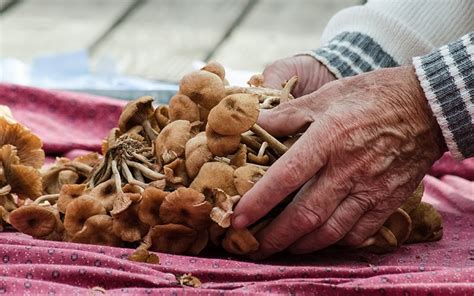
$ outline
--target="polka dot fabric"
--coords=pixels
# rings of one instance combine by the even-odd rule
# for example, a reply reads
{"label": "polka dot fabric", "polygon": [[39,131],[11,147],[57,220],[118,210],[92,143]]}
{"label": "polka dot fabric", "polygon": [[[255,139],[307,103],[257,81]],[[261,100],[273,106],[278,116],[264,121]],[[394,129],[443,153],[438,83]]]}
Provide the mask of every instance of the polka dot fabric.
{"label": "polka dot fabric", "polygon": [[[130,262],[126,258],[133,250],[127,249],[37,240],[21,233],[11,232],[0,233],[0,295],[100,295],[104,293],[112,295],[203,295],[256,295],[260,294],[311,295],[474,295],[474,159],[468,159],[458,164],[446,153],[433,167],[429,175],[425,177],[425,200],[433,204],[441,211],[444,218],[444,238],[438,242],[407,245],[390,254],[377,255],[356,251],[341,251],[329,250],[316,254],[301,256],[281,255],[262,262],[255,263],[228,257],[224,254],[205,254],[201,257],[178,256],[159,253],[161,265]],[[30,128],[42,138],[48,155],[76,155],[85,151],[98,151],[103,136],[115,125],[124,103],[104,98],[71,93],[48,91],[10,85],[0,85],[0,103],[11,107],[15,117]],[[201,288],[177,287],[174,274],[191,273],[199,278],[203,284]]]}

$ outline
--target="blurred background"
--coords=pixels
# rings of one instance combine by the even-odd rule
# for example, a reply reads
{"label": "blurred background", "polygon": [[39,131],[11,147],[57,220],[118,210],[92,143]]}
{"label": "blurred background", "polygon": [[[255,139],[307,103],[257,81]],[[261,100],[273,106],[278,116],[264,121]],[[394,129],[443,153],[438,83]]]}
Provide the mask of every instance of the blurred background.
{"label": "blurred background", "polygon": [[156,96],[176,89],[176,83],[183,74],[199,67],[207,61],[215,60],[226,66],[231,84],[243,84],[251,73],[261,72],[267,64],[277,59],[318,47],[323,29],[333,14],[346,7],[361,4],[361,0],[47,0],[0,0],[0,81],[60,89],[77,90],[125,98],[147,92]]}

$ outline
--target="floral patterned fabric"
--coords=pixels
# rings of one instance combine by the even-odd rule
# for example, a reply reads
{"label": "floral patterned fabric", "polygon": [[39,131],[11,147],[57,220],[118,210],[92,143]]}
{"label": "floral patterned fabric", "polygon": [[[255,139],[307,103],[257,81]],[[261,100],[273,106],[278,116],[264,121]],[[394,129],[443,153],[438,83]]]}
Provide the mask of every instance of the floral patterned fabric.
{"label": "floral patterned fabric", "polygon": [[[424,178],[425,190],[424,200],[434,204],[442,213],[444,220],[444,238],[439,242],[405,245],[392,254],[377,255],[356,251],[327,250],[316,254],[301,256],[280,255],[266,261],[254,263],[237,258],[209,252],[200,257],[180,256],[159,253],[161,265],[130,262],[126,258],[133,250],[129,249],[36,240],[26,235],[14,232],[0,233],[0,294],[59,295],[127,294],[134,295],[148,295],[205,294],[210,295],[269,294],[356,295],[474,295],[474,157],[457,163],[446,153],[433,167],[429,175]],[[114,127],[124,102],[88,95],[42,90],[11,85],[0,85],[0,103],[10,107],[16,119],[30,128],[43,139],[46,152],[51,156],[63,155],[72,156],[85,151],[99,151],[100,142],[110,128]],[[182,287],[177,285],[174,274],[191,273],[203,282],[200,288]]]}

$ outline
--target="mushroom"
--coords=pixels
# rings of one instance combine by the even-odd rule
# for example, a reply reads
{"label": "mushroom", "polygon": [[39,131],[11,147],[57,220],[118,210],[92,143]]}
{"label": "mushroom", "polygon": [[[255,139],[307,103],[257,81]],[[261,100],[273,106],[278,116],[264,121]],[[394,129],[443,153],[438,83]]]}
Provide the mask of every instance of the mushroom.
{"label": "mushroom", "polygon": [[379,230],[374,236],[369,238],[359,246],[355,248],[363,248],[367,251],[379,254],[390,252],[396,249],[398,244],[397,240],[394,234],[386,227],[382,226]]}
{"label": "mushroom", "polygon": [[222,242],[222,247],[230,253],[240,255],[246,255],[251,253],[257,251],[259,247],[259,243],[251,232],[247,228],[237,230],[232,227],[230,227],[227,231],[225,236]]}
{"label": "mushroom", "polygon": [[110,131],[106,137],[106,138],[102,140],[101,151],[103,155],[105,155],[110,147],[114,146],[116,142],[116,141],[122,134],[122,133],[119,128],[114,128],[110,130]]}
{"label": "mushroom", "polygon": [[138,216],[141,221],[149,226],[153,226],[162,223],[159,213],[160,207],[163,202],[165,198],[169,193],[155,187],[149,185],[142,194],[142,198],[138,210]]}
{"label": "mushroom", "polygon": [[268,147],[268,143],[267,142],[263,142],[261,146],[257,155],[250,153],[248,155],[248,161],[259,165],[267,165],[269,161],[269,157],[265,153],[266,148]]}
{"label": "mushroom", "polygon": [[257,96],[249,94],[235,94],[224,97],[221,102],[210,111],[208,118],[208,125],[217,133],[221,135],[228,135],[226,136],[238,135],[250,129],[257,121],[259,113],[259,102]]}
{"label": "mushroom", "polygon": [[203,251],[207,245],[209,240],[209,235],[207,230],[203,229],[197,233],[197,238],[187,251],[187,253],[193,255],[197,255]]}
{"label": "mushroom", "polygon": [[167,105],[160,105],[155,109],[154,116],[160,128],[161,129],[162,129],[168,124],[170,120],[169,113],[169,106]]}
{"label": "mushroom", "polygon": [[73,200],[67,205],[65,213],[64,222],[64,227],[69,235],[74,235],[81,230],[85,223],[88,218],[97,215],[106,214],[106,210],[99,201],[87,196],[82,196]]}
{"label": "mushroom", "polygon": [[220,246],[224,237],[226,232],[226,228],[224,228],[215,223],[211,223],[209,227],[208,228],[209,238],[212,243],[216,246]]}
{"label": "mushroom", "polygon": [[212,109],[225,96],[225,88],[223,82],[220,77],[213,73],[206,71],[201,71],[192,72],[183,76],[180,82],[179,93],[183,94],[187,96],[196,103],[208,109]]}
{"label": "mushroom", "polygon": [[247,192],[254,186],[256,182],[262,178],[265,173],[264,170],[254,165],[249,164],[238,168],[234,171],[233,176],[233,181],[236,189],[239,195],[243,196]]}
{"label": "mushroom", "polygon": [[247,161],[247,147],[245,144],[241,144],[239,147],[239,148],[235,154],[234,154],[230,160],[229,164],[234,167],[237,168],[241,167],[245,165]]}
{"label": "mushroom", "polygon": [[185,162],[183,159],[177,158],[172,162],[164,166],[163,169],[166,179],[167,182],[174,185],[180,185],[187,186],[188,184],[188,176],[186,172],[186,167]]}
{"label": "mushroom", "polygon": [[141,262],[154,264],[158,264],[161,262],[157,254],[151,253],[147,250],[142,248],[138,248],[135,252],[128,256],[128,260],[137,262]]}
{"label": "mushroom", "polygon": [[38,170],[43,165],[45,157],[44,151],[41,149],[42,143],[40,139],[19,123],[10,124],[4,117],[0,117],[0,147],[7,145],[11,145],[15,147],[19,160],[18,164],[32,167]]}
{"label": "mushroom", "polygon": [[164,223],[182,224],[197,229],[202,229],[207,227],[210,222],[210,216],[209,216],[212,206],[209,202],[205,200],[205,196],[201,193],[193,189],[181,187],[166,196],[160,208],[160,217]]}
{"label": "mushroom", "polygon": [[63,228],[60,220],[58,211],[51,206],[42,206],[34,204],[20,207],[9,214],[9,221],[12,226],[19,231],[37,238],[42,238],[52,234],[54,231],[62,231]]}
{"label": "mushroom", "polygon": [[412,222],[410,216],[403,210],[399,208],[385,221],[384,226],[388,229],[393,233],[397,240],[397,245],[399,246],[405,242],[408,238],[411,232],[412,228]]}
{"label": "mushroom", "polygon": [[111,211],[113,208],[114,202],[117,195],[117,193],[115,185],[115,180],[111,179],[98,185],[91,190],[90,191],[87,195],[91,197],[100,202],[105,209],[107,211]]}
{"label": "mushroom", "polygon": [[211,211],[210,216],[212,220],[220,226],[224,228],[230,227],[231,223],[231,217],[233,213],[233,208],[236,203],[240,200],[240,195],[231,196],[227,195],[223,190],[216,188],[211,190],[212,194],[213,204],[214,206]]}
{"label": "mushroom", "polygon": [[240,135],[224,136],[217,133],[208,125],[206,127],[206,131],[207,145],[212,154],[219,156],[223,156],[234,153],[238,150],[240,143]]}
{"label": "mushroom", "polygon": [[256,74],[252,75],[247,83],[249,86],[262,87],[264,83],[264,78],[263,74]]}
{"label": "mushroom", "polygon": [[210,110],[201,106],[202,105],[198,105],[199,112],[200,116],[200,122],[202,122],[204,127],[207,123],[208,119],[208,117]]}
{"label": "mushroom", "polygon": [[89,164],[90,162],[84,159],[77,158],[72,160],[62,157],[56,159],[55,163],[46,169],[42,171],[42,179],[43,193],[48,194],[52,194],[59,193],[61,187],[65,184],[74,184],[81,183],[87,179],[91,175],[93,168]]}
{"label": "mushroom", "polygon": [[291,95],[292,90],[293,90],[297,83],[298,79],[298,77],[297,76],[293,76],[285,83],[281,94],[280,97],[280,104],[282,104],[294,99]]}
{"label": "mushroom", "polygon": [[233,177],[234,169],[230,165],[220,162],[206,162],[201,168],[198,174],[191,184],[190,183],[190,188],[194,189],[200,192],[204,192],[205,189],[219,188],[231,196],[237,195],[238,193],[234,185]]}
{"label": "mushroom", "polygon": [[405,212],[409,214],[418,207],[421,202],[424,191],[424,187],[422,182],[421,182],[416,189],[409,197],[405,202],[400,208],[404,210]]}
{"label": "mushroom", "polygon": [[207,63],[201,70],[207,71],[216,74],[223,82],[225,78],[225,70],[223,66],[219,63],[214,61],[210,61],[212,62]]}
{"label": "mushroom", "polygon": [[288,149],[287,147],[280,142],[270,134],[258,125],[254,124],[250,130],[253,132],[262,139],[262,140],[267,142],[269,147],[273,149],[279,156],[283,155]]}
{"label": "mushroom", "polygon": [[157,159],[162,160],[166,164],[183,155],[185,150],[185,145],[187,141],[191,138],[191,125],[189,121],[185,120],[177,120],[168,124],[160,133],[156,139],[155,144],[155,154]]}
{"label": "mushroom", "polygon": [[92,244],[118,247],[122,245],[120,238],[114,234],[112,230],[113,220],[110,216],[101,214],[90,216],[87,220],[86,220],[82,228],[73,236],[71,241],[77,243]]}
{"label": "mushroom", "polygon": [[167,224],[163,225],[157,225],[151,228],[149,232],[144,239],[144,243],[150,250],[160,252],[164,252],[174,254],[183,254],[192,246],[195,241],[197,237],[197,231],[189,227],[183,225],[177,224]]}
{"label": "mushroom", "polygon": [[192,122],[199,121],[200,117],[198,105],[194,102],[187,96],[181,94],[177,94],[170,99],[169,106],[169,120],[171,121],[182,120],[186,120]]}
{"label": "mushroom", "polygon": [[206,133],[203,132],[188,140],[185,146],[185,163],[186,171],[188,175],[191,179],[195,177],[204,163],[212,160],[213,156],[212,152],[208,149]]}
{"label": "mushroom", "polygon": [[59,211],[60,212],[64,214],[69,203],[73,200],[84,194],[86,188],[86,184],[66,184],[62,186],[60,191],[58,200],[56,204]]}
{"label": "mushroom", "polygon": [[425,202],[421,202],[416,209],[409,213],[412,221],[412,230],[406,242],[411,243],[431,241],[436,241],[441,239],[443,235],[442,218],[438,211],[430,204]]}
{"label": "mushroom", "polygon": [[158,128],[154,115],[154,109],[152,105],[153,101],[153,98],[149,96],[143,96],[139,98],[128,103],[122,113],[119,119],[119,128],[122,133],[126,132],[131,128],[137,125],[142,125],[145,133],[150,141],[154,141],[156,137],[157,133],[154,128]]}
{"label": "mushroom", "polygon": [[139,202],[134,202],[126,209],[116,214],[112,214],[113,220],[113,225],[112,229],[114,234],[121,238],[124,241],[130,242],[139,241],[142,237],[146,235],[149,229],[149,226],[140,221],[138,214],[139,210]]}

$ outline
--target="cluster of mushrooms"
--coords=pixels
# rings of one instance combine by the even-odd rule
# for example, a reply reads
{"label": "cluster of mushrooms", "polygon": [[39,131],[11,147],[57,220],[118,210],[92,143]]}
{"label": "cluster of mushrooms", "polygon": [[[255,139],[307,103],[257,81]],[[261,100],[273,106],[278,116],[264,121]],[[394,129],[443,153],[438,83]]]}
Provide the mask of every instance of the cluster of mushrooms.
{"label": "cluster of mushrooms", "polygon": [[[187,74],[181,80],[178,94],[172,97],[168,105],[153,106],[152,97],[141,97],[127,105],[120,117],[118,127],[111,130],[102,145],[102,155],[92,153],[74,159],[58,158],[54,164],[40,172],[44,157],[40,140],[19,124],[0,119],[0,211],[3,225],[11,225],[17,230],[37,238],[81,243],[133,247],[137,249],[129,259],[144,262],[159,262],[157,256],[147,251],[197,255],[207,247],[221,247],[231,254],[246,255],[258,250],[259,244],[254,235],[278,214],[278,208],[247,229],[234,229],[231,225],[233,209],[240,199],[265,173],[268,168],[297,140],[298,136],[282,139],[275,138],[256,124],[260,109],[274,107],[293,99],[290,93],[297,81],[296,76],[284,83],[282,90],[263,88],[263,75],[255,75],[250,79],[248,87],[229,86],[225,78],[224,68],[214,61],[198,71]],[[403,243],[437,240],[442,236],[441,216],[432,206],[421,201],[423,189],[421,185],[407,202],[391,216],[377,234],[359,247],[378,252],[392,251]]]}

